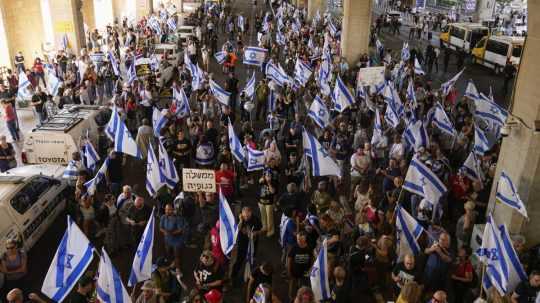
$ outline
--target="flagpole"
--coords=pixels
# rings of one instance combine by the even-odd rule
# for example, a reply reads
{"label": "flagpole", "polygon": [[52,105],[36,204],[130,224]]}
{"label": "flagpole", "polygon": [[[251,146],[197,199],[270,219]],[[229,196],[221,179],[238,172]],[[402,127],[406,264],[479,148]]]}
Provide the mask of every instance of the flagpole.
{"label": "flagpole", "polygon": [[[481,263],[481,274],[480,285],[480,289],[479,298],[482,298],[483,292],[483,281],[485,273],[485,270],[486,268],[484,263]],[[486,297],[487,295],[487,289],[486,291]]]}

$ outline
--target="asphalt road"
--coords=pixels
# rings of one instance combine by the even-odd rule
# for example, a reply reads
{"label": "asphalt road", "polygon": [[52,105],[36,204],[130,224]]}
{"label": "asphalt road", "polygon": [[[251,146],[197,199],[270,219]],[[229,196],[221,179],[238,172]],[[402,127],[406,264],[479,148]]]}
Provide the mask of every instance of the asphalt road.
{"label": "asphalt road", "polygon": [[[37,292],[40,288],[43,280],[65,228],[65,217],[60,216],[29,253],[29,273],[27,288]],[[499,104],[507,104],[508,96],[504,96],[502,89],[503,77],[494,75],[490,70],[477,65],[467,65],[465,72],[457,84],[459,91],[463,93],[468,79],[473,79],[479,90],[486,93],[492,85],[495,98]],[[276,234],[273,238],[264,238],[260,240],[257,255],[257,262],[268,261],[273,262],[275,270],[273,288],[278,295],[285,303],[287,295],[287,283],[280,277],[280,273],[283,269],[280,262],[281,251]],[[249,38],[243,43],[247,46],[253,44],[257,37],[253,32],[253,18],[256,11],[260,13],[263,9],[263,1],[258,1],[258,7],[253,7],[251,0],[236,0],[234,4],[233,13],[243,12],[243,16],[250,16],[251,30]],[[126,183],[132,185],[138,184],[139,194],[146,195],[144,184],[144,172],[141,168],[141,163],[135,163],[131,161],[125,169]],[[185,280],[189,287],[193,285],[192,272],[202,248],[185,248],[182,265]],[[130,270],[134,251],[128,249],[113,257],[114,264],[126,281]],[[380,38],[385,47],[395,50],[399,53],[403,41],[407,39],[408,28],[403,25],[400,36],[393,36],[383,33]],[[440,72],[427,75],[435,83],[435,87],[450,78],[457,72],[454,61],[452,59],[448,73]],[[243,202],[252,206],[258,213],[255,199],[256,195],[254,186],[250,186],[247,190],[243,190]],[[243,285],[231,289],[228,293],[229,302],[239,302],[243,297]],[[253,70],[247,71],[243,65],[239,64],[237,68],[237,77],[240,81],[240,87],[243,87],[248,76]],[[224,79],[220,68],[212,57],[211,59],[210,71],[217,75],[218,80]],[[154,258],[163,254],[162,241],[162,235],[156,235],[157,244],[154,248]],[[426,41],[411,41],[409,46],[413,47],[418,45],[425,49]],[[226,35],[220,35],[220,45],[225,42],[223,37]],[[147,199],[148,204],[154,204],[151,200]],[[97,264],[97,257],[95,259],[94,269]],[[442,69],[442,55],[440,65]]]}

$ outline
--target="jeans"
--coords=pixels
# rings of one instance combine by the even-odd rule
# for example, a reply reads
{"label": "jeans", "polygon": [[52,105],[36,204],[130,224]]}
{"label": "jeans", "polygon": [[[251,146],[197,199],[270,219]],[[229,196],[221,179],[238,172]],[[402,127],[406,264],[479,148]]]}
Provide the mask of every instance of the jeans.
{"label": "jeans", "polygon": [[20,139],[18,132],[17,125],[17,121],[15,120],[10,120],[12,121],[7,121],[7,126],[13,140],[14,141],[19,141]]}

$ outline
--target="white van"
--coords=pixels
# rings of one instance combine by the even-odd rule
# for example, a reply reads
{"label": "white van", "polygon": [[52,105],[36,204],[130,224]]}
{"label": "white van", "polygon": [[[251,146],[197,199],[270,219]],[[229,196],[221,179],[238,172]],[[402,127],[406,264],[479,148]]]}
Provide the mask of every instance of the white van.
{"label": "white van", "polygon": [[[20,241],[24,250],[28,251],[46,231],[56,218],[65,208],[70,191],[62,177],[65,167],[57,165],[41,164],[17,167],[0,174],[0,243],[4,243],[9,239]],[[5,245],[0,245],[0,256],[5,251]]]}
{"label": "white van", "polygon": [[71,157],[73,152],[79,151],[80,142],[82,137],[86,135],[87,131],[92,142],[96,147],[97,130],[98,126],[96,118],[100,112],[99,106],[79,105],[65,105],[65,107],[54,116],[35,128],[25,135],[22,154],[22,159],[24,163],[31,164],[50,164],[67,165]]}
{"label": "white van", "polygon": [[519,65],[525,40],[525,37],[507,36],[491,36],[488,38],[486,37],[480,40],[472,52],[473,58],[473,62],[483,65],[493,70],[497,74],[502,72],[507,63],[515,65]]}
{"label": "white van", "polygon": [[174,65],[178,62],[179,57],[179,53],[178,48],[176,44],[164,43],[160,44],[155,44],[154,47],[154,53],[157,57],[158,62],[161,62],[166,53],[168,62],[169,62]]}
{"label": "white van", "polygon": [[180,41],[180,45],[187,45],[187,40],[191,37],[195,37],[196,35],[194,26],[179,26],[177,29],[178,40]]}

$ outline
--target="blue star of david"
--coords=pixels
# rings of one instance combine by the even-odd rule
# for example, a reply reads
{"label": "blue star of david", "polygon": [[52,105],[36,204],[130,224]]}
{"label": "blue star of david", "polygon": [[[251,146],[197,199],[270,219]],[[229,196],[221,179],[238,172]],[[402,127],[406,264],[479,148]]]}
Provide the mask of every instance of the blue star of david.
{"label": "blue star of david", "polygon": [[255,159],[250,159],[250,164],[257,164],[257,160]]}
{"label": "blue star of david", "polygon": [[67,254],[66,258],[66,262],[65,267],[69,269],[72,269],[71,260],[73,259],[74,255],[72,254]]}
{"label": "blue star of david", "polygon": [[152,170],[152,166],[149,162],[149,164],[147,164],[147,172],[151,172]]}
{"label": "blue star of david", "polygon": [[314,267],[313,267],[310,274],[311,277],[315,277],[317,276],[318,268]]}
{"label": "blue star of david", "polygon": [[136,255],[139,257],[143,256],[142,255],[142,253],[140,249],[139,248],[136,252]]}
{"label": "blue star of david", "polygon": [[421,178],[420,179],[420,184],[423,186],[425,186],[427,183],[424,177],[423,177]]}
{"label": "blue star of david", "polygon": [[324,158],[328,157],[328,153],[326,151],[322,146],[319,150],[319,151],[322,155]]}
{"label": "blue star of david", "polygon": [[165,167],[165,163],[164,159],[160,159],[159,162],[160,167]]}
{"label": "blue star of david", "polygon": [[494,114],[498,114],[499,112],[497,108],[493,106],[491,107],[490,108],[490,112]]}
{"label": "blue star of david", "polygon": [[322,109],[320,109],[318,113],[320,115],[318,116],[324,117],[326,113],[326,111]]}
{"label": "blue star of david", "polygon": [[252,59],[255,59],[256,57],[256,53],[252,52],[251,52],[249,56],[251,60]]}

